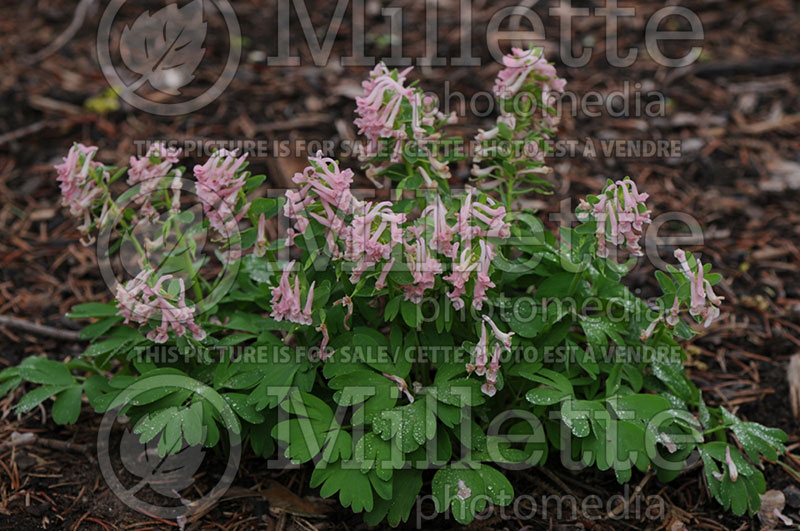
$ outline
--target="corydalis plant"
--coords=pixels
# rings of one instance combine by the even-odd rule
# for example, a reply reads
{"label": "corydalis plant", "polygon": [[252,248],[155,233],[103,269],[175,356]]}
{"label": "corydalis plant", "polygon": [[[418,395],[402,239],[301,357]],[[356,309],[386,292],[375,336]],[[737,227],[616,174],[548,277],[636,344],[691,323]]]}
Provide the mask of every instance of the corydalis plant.
{"label": "corydalis plant", "polygon": [[[71,317],[96,319],[81,334],[93,342],[80,359],[59,363],[35,356],[0,373],[0,394],[12,391],[25,381],[43,385],[19,398],[16,410],[23,414],[54,395],[53,418],[59,423],[76,421],[84,393],[96,411],[104,412],[127,386],[163,374],[193,378],[235,411],[235,428],[258,456],[280,455],[313,468],[310,484],[363,516],[368,524],[406,522],[418,495],[429,488],[438,511],[451,511],[457,522],[468,523],[489,504],[510,504],[514,489],[501,469],[539,466],[578,457],[580,464],[613,471],[621,484],[631,480],[635,471],[653,470],[662,482],[675,478],[694,454],[700,456],[711,495],[736,514],[756,511],[766,485],[759,460],[777,460],[786,434],[741,419],[723,407],[709,407],[683,370],[684,353],[675,339],[688,339],[719,316],[721,299],[712,289],[722,278],[690,253],[675,251],[679,266],[655,273],[664,295],[649,304],[633,295],[621,281],[629,267],[609,258],[609,243],[636,256],[649,214],[645,196],[629,178],[614,181],[579,205],[579,225],[550,234],[534,214],[514,208],[519,195],[549,186],[543,152],[556,124],[547,96],[564,85],[537,49],[509,54],[495,84],[501,111],[494,127],[478,133],[474,172],[478,185],[455,194],[449,164],[459,157],[439,148],[448,120],[403,73],[376,66],[357,102],[357,125],[369,144],[363,155],[369,177],[387,177],[396,184],[393,201],[371,201],[352,187],[358,176],[333,159],[317,153],[281,200],[253,196],[265,177],[248,173],[243,155],[220,151],[192,171],[205,220],[182,211],[177,153],[155,145],[144,159],[132,159],[129,176],[143,200],[123,202],[110,194],[114,180],[125,172],[95,162],[96,149],[76,145],[58,169],[66,206],[73,206],[85,235],[119,219],[119,242],[134,247],[143,273],[118,288],[115,303],[77,305]],[[168,386],[151,391],[151,399],[122,408],[143,442],[158,437],[160,453],[178,452],[181,442],[220,445],[220,419],[203,399]],[[221,282],[197,274],[207,262],[196,247],[195,235],[206,232],[220,262],[236,264],[235,279],[220,299],[206,300]],[[156,341],[182,352],[207,349],[207,356],[150,359],[135,354]],[[141,243],[129,222],[147,218],[161,236]],[[281,214],[289,226],[278,236],[274,218]],[[178,242],[171,252],[153,255],[166,241]],[[269,353],[252,358],[247,351]]]}

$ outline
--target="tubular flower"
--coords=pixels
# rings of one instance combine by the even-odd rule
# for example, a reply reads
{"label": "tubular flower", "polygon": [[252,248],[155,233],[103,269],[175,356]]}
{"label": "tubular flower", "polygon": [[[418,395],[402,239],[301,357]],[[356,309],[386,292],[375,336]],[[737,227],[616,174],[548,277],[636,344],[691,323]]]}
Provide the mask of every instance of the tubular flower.
{"label": "tubular flower", "polygon": [[197,193],[212,228],[224,236],[231,236],[235,231],[235,227],[246,212],[249,204],[244,206],[236,213],[236,206],[239,193],[245,183],[245,176],[243,172],[236,175],[246,161],[247,153],[237,158],[237,150],[230,151],[222,149],[213,154],[204,165],[196,165],[193,170],[197,183]]}
{"label": "tubular flower", "polygon": [[[458,261],[454,257],[452,267],[452,272],[448,275],[444,276],[443,279],[449,282],[453,285],[453,290],[447,293],[447,295],[456,310],[461,310],[464,306],[464,302],[460,297],[466,293],[465,285],[470,279],[471,273],[478,267],[478,263],[473,262],[471,250],[465,246]],[[457,254],[460,243],[454,244],[454,253]]]}
{"label": "tubular flower", "polygon": [[295,262],[291,261],[284,269],[280,280],[278,286],[272,288],[271,317],[278,321],[286,320],[300,324],[307,325],[312,325],[311,307],[313,302],[314,287],[315,283],[312,283],[308,290],[305,306],[301,309],[301,302],[299,278],[295,276],[294,286],[292,286],[289,280],[290,274]]}
{"label": "tubular flower", "polygon": [[262,213],[259,218],[257,226],[257,235],[254,248],[254,255],[258,257],[263,257],[266,253],[266,248],[268,243],[266,233],[267,220],[263,213]]}
{"label": "tubular flower", "polygon": [[423,238],[419,237],[414,246],[406,245],[406,252],[413,277],[413,283],[403,285],[405,300],[413,302],[417,304],[421,303],[424,296],[425,291],[433,288],[435,284],[436,276],[442,273],[442,267],[440,262],[432,256],[430,251]]}
{"label": "tubular flower", "polygon": [[[310,158],[312,165],[292,178],[300,189],[287,191],[284,213],[290,220],[288,244],[297,234],[307,231],[311,220],[323,227],[327,251],[334,260],[345,262],[342,269],[350,272],[349,281],[356,285],[368,271],[379,271],[375,278],[375,288],[380,290],[386,287],[390,272],[398,265],[397,260],[402,260],[411,273],[414,281],[400,286],[407,300],[417,303],[422,302],[426,291],[434,288],[437,276],[443,274],[442,257],[450,258],[454,266],[443,279],[454,285],[448,296],[456,309],[463,309],[465,302],[463,297],[467,292],[467,283],[472,280],[474,270],[478,272],[471,295],[473,308],[480,309],[487,298],[486,291],[494,286],[490,276],[495,249],[485,238],[509,236],[511,225],[505,222],[506,210],[472,188],[466,194],[453,221],[440,197],[423,209],[419,218],[410,223],[407,214],[392,211],[389,201],[375,203],[357,199],[351,192],[353,171],[339,169],[337,162],[318,153],[317,157]],[[479,237],[480,250],[476,256],[472,241]],[[401,258],[393,251],[402,244]]]}
{"label": "tubular flower", "polygon": [[320,352],[319,359],[324,362],[332,355],[332,352],[327,349],[330,339],[327,326],[325,323],[321,323],[321,325],[315,330],[322,333],[322,340],[319,348]]}
{"label": "tubular flower", "polygon": [[701,261],[697,259],[697,272],[693,273],[690,268],[684,250],[678,249],[674,251],[674,255],[679,261],[682,271],[684,275],[690,283],[690,308],[689,313],[693,316],[701,316],[704,320],[703,326],[708,327],[714,319],[718,318],[720,313],[719,306],[724,298],[720,297],[715,294],[709,281],[704,278],[704,269]]}
{"label": "tubular flower", "polygon": [[494,85],[494,93],[498,98],[509,99],[516,95],[532,74],[545,77],[546,81],[541,82],[543,89],[559,92],[563,92],[565,85],[565,80],[558,78],[554,67],[544,59],[541,48],[531,48],[524,50],[517,48],[512,48],[512,52],[503,57],[504,68],[499,72]]}
{"label": "tubular flower", "polygon": [[404,86],[407,74],[411,71],[412,66],[394,75],[383,63],[379,63],[370,73],[370,77],[361,83],[365,92],[363,97],[356,98],[356,113],[359,117],[354,122],[359,129],[358,133],[366,136],[368,140],[373,141],[379,138],[404,138],[406,134],[404,130],[395,123],[400,112],[403,100],[412,101],[414,90]]}
{"label": "tubular flower", "polygon": [[581,202],[581,208],[589,207],[597,223],[596,234],[598,245],[597,255],[603,257],[608,257],[608,250],[606,246],[606,238],[615,246],[624,244],[631,253],[636,256],[643,256],[639,243],[645,223],[650,223],[650,211],[646,209],[645,201],[649,196],[645,193],[639,193],[634,182],[627,177],[623,180],[617,181],[606,186],[599,197],[599,201],[593,206],[585,202]]}
{"label": "tubular flower", "polygon": [[174,275],[162,275],[151,288],[148,282],[153,274],[152,270],[143,270],[133,279],[124,284],[117,284],[116,289],[117,306],[119,310],[118,315],[123,316],[126,324],[132,322],[143,324],[160,312],[161,318],[161,325],[147,333],[147,338],[157,343],[165,343],[168,339],[168,333],[171,328],[179,337],[183,335],[188,327],[194,338],[199,341],[205,338],[205,331],[194,322],[194,316],[195,308],[187,306],[185,300],[185,288],[183,279],[178,277],[179,291],[177,296],[171,296],[162,291],[162,286],[165,281],[172,279]]}
{"label": "tubular flower", "polygon": [[[109,178],[108,172],[104,171],[96,179],[92,174],[93,169],[102,168],[102,164],[93,160],[98,148],[94,146],[87,147],[82,144],[75,144],[70,149],[67,156],[62,159],[62,163],[54,166],[58,174],[57,178],[62,196],[62,206],[69,207],[71,214],[77,218],[83,218],[83,224],[78,227],[82,234],[87,235],[92,223],[92,209],[98,205],[105,192],[105,186],[100,186],[100,180],[104,184],[108,182]],[[108,210],[108,205],[105,201],[103,205],[104,214]],[[91,240],[84,243],[91,243]]]}
{"label": "tubular flower", "polygon": [[494,257],[494,250],[491,244],[483,240],[479,240],[481,251],[480,258],[477,264],[478,266],[477,276],[474,288],[472,305],[477,310],[481,309],[484,301],[489,300],[485,292],[490,288],[494,288],[495,284],[491,280],[489,276],[489,268]]}
{"label": "tubular flower", "polygon": [[499,343],[495,343],[492,358],[486,373],[486,382],[480,387],[483,393],[491,397],[496,394],[496,386],[498,373],[500,366],[500,358],[502,350]]}
{"label": "tubular flower", "polygon": [[410,403],[413,403],[415,399],[409,390],[406,381],[402,378],[398,376],[385,373],[382,373],[383,376],[392,381],[395,382],[398,388],[406,397]]}
{"label": "tubular flower", "polygon": [[130,157],[128,175],[128,184],[131,185],[148,182],[152,179],[160,179],[166,177],[173,165],[178,162],[182,150],[179,148],[167,148],[165,144],[160,142],[151,144],[146,154],[142,157]]}
{"label": "tubular flower", "polygon": [[351,316],[352,316],[354,307],[351,297],[347,296],[334,302],[333,305],[334,307],[340,305],[344,306],[346,309],[346,313],[343,322],[343,324],[346,330],[350,330],[350,326],[347,323]]}
{"label": "tubular flower", "polygon": [[[156,142],[150,145],[146,154],[141,157],[130,156],[127,182],[129,186],[139,185],[139,190],[134,202],[140,205],[139,214],[147,218],[157,214],[151,204],[151,196],[158,188],[162,179],[167,177],[172,168],[173,164],[178,162],[182,149],[167,148],[165,144],[160,142]],[[175,187],[180,185],[180,175],[176,174],[171,187],[178,198],[180,191],[175,191]]]}
{"label": "tubular flower", "polygon": [[475,357],[474,363],[466,363],[466,371],[471,374],[473,372],[479,376],[483,376],[486,372],[486,365],[488,361],[488,340],[485,322],[481,322],[481,335],[474,351]]}
{"label": "tubular flower", "polygon": [[514,334],[514,332],[502,333],[499,329],[489,316],[483,315],[483,320],[488,323],[491,327],[495,337],[503,346],[507,351],[511,352],[512,337]]}
{"label": "tubular flower", "polygon": [[447,216],[447,209],[442,202],[440,196],[436,195],[436,202],[429,205],[423,210],[421,216],[426,219],[432,219],[434,232],[431,244],[435,250],[445,255],[455,259],[457,251],[454,250],[453,239],[456,233],[455,229],[448,223]]}

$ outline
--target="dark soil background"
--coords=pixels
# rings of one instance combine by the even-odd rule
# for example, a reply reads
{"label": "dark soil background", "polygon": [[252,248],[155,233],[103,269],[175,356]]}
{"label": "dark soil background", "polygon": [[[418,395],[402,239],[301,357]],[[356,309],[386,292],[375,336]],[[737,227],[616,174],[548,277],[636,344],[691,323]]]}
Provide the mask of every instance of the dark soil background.
{"label": "dark soil background", "polygon": [[[678,212],[693,216],[704,229],[704,245],[693,247],[725,277],[723,315],[705,334],[687,345],[689,371],[711,405],[724,405],[746,419],[782,428],[790,435],[789,449],[797,449],[800,430],[790,410],[786,374],[789,358],[800,350],[800,173],[800,4],[787,0],[677,2],[699,14],[705,31],[703,42],[673,41],[664,49],[670,56],[684,55],[690,46],[703,45],[701,59],[686,68],[666,68],[650,60],[644,48],[645,23],[663,5],[653,2],[635,4],[635,16],[623,18],[618,31],[619,47],[639,49],[639,57],[630,68],[612,68],[605,57],[606,29],[600,17],[573,18],[573,41],[595,47],[588,65],[567,69],[558,61],[559,15],[569,10],[558,3],[542,0],[532,8],[545,22],[547,51],[575,94],[631,89],[625,100],[653,101],[659,92],[665,100],[662,116],[563,115],[560,138],[584,143],[586,139],[681,140],[680,154],[671,158],[616,156],[562,156],[552,159],[556,196],[532,198],[549,224],[557,224],[558,200],[597,191],[607,179],[629,175],[649,194],[653,213]],[[98,113],[97,100],[109,87],[97,63],[96,32],[106,2],[49,0],[3,0],[0,13],[0,314],[71,331],[80,327],[63,316],[74,303],[112,298],[97,269],[94,247],[81,247],[73,219],[61,207],[53,166],[75,141],[101,146],[99,160],[125,166],[137,140],[176,139],[340,140],[354,138],[353,98],[369,68],[341,66],[339,59],[351,53],[352,5],[348,7],[326,66],[315,66],[292,8],[292,50],[301,56],[300,67],[267,66],[265,58],[277,52],[277,1],[238,0],[233,4],[241,26],[242,60],[233,82],[215,102],[189,116],[163,117],[142,112],[119,100],[119,109]],[[178,525],[131,511],[108,490],[93,457],[98,420],[87,404],[76,426],[58,427],[39,409],[17,418],[10,409],[23,390],[0,402],[0,529],[161,529]],[[491,519],[475,523],[474,528],[545,529],[760,529],[758,520],[728,516],[709,496],[698,468],[665,485],[637,474],[626,491],[610,475],[588,471],[569,473],[554,460],[547,468],[512,475],[517,494],[599,496],[606,501],[641,484],[640,512],[627,519],[607,518],[607,508],[574,521],[552,514],[527,521]],[[246,455],[228,498],[185,526],[192,529],[363,529],[360,517],[320,499],[307,485],[310,470],[268,471],[261,460]],[[473,52],[483,67],[447,66],[415,69],[411,75],[428,90],[473,93],[489,89],[499,67],[487,53],[485,27],[493,14],[508,2],[473,1]],[[408,57],[425,57],[425,3],[409,0],[388,4],[367,0],[366,9],[367,56],[388,56],[391,28],[379,9],[386,4],[403,8],[403,51]],[[0,369],[32,354],[62,359],[79,355],[84,345],[0,325]],[[459,0],[438,0],[438,52],[441,57],[460,56]],[[270,186],[282,188],[305,161],[294,157],[252,157],[252,170],[267,173]],[[222,18],[210,16],[206,52],[210,64],[226,56],[228,43]],[[651,262],[643,259],[628,281],[645,297],[657,292]],[[762,462],[769,488],[791,491],[798,480],[782,466]],[[327,27],[337,3],[308,0],[306,5],[319,34]],[[469,110],[454,108],[464,117],[452,132],[470,137],[494,117],[475,118]],[[662,256],[669,257],[683,226],[667,223],[660,232]],[[187,94],[199,93],[213,82],[218,70],[201,66]],[[133,19],[146,7],[156,12],[165,2],[138,1],[121,9],[120,20]],[[16,431],[37,433],[39,443],[13,448],[2,445]],[[666,507],[656,520],[645,518],[646,496],[660,495]],[[37,53],[57,40],[75,17],[79,29],[50,54]],[[203,471],[195,485],[201,491],[215,481],[214,466]],[[453,528],[453,521],[440,518],[422,527]],[[455,167],[454,180],[466,180],[469,167]],[[787,455],[785,465],[798,471],[800,461]],[[603,7],[603,2],[576,2],[576,7]],[[671,29],[683,29],[678,18],[664,23]],[[800,522],[797,506],[784,511]],[[324,510],[328,518],[313,518],[308,514]]]}

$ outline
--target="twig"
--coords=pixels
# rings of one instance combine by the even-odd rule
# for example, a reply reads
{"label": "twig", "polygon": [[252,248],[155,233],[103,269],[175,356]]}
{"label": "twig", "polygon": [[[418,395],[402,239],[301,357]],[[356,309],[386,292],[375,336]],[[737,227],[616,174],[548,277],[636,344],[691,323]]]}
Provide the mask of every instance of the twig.
{"label": "twig", "polygon": [[645,476],[635,488],[629,499],[617,505],[613,510],[608,513],[608,518],[612,519],[628,507],[633,500],[638,496],[649,481],[655,474],[651,468]]}
{"label": "twig", "polygon": [[72,20],[66,29],[54,40],[44,48],[32,55],[22,60],[30,64],[34,64],[44,59],[57,52],[73,38],[83,24],[87,13],[94,0],[81,0],[75,10]]}
{"label": "twig", "polygon": [[48,120],[43,120],[41,121],[35,122],[10,132],[0,135],[0,145],[13,141],[38,132],[50,125]]}
{"label": "twig", "polygon": [[81,453],[88,457],[90,461],[94,461],[90,448],[86,445],[53,439],[47,439],[38,437],[35,433],[29,432],[21,434],[14,432],[11,437],[10,441],[0,444],[0,454],[10,449],[25,446],[35,445],[61,451],[69,451]]}
{"label": "twig", "polygon": [[38,335],[51,337],[67,341],[79,341],[81,340],[78,332],[60,329],[27,321],[16,317],[4,315],[0,315],[0,326],[4,326],[21,330]]}

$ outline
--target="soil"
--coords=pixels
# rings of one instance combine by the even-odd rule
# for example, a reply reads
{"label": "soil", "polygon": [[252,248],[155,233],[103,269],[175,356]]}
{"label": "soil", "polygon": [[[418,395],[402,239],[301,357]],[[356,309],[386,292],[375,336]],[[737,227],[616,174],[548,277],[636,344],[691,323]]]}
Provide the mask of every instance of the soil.
{"label": "soil", "polygon": [[[786,430],[792,451],[798,447],[800,427],[790,411],[786,375],[789,358],[800,350],[800,62],[797,46],[800,6],[789,0],[707,2],[698,0],[681,3],[698,14],[705,31],[700,59],[686,68],[664,68],[646,57],[643,39],[646,20],[662,6],[655,3],[636,4],[635,15],[624,19],[617,33],[620,49],[638,47],[640,57],[630,68],[612,68],[605,57],[606,28],[598,17],[574,18],[572,32],[577,42],[596,44],[589,63],[577,68],[555,64],[576,95],[636,88],[647,101],[665,100],[659,116],[562,115],[560,138],[579,142],[577,154],[553,157],[555,196],[531,198],[546,223],[556,226],[559,200],[597,191],[608,178],[633,177],[650,194],[653,213],[689,213],[704,229],[704,242],[690,246],[725,277],[723,315],[705,334],[687,344],[689,372],[711,405],[723,405],[744,418]],[[293,48],[302,57],[299,67],[268,66],[264,58],[277,53],[276,28],[277,1],[238,0],[234,6],[241,26],[243,57],[234,81],[213,103],[187,116],[165,117],[142,112],[121,101],[120,109],[98,114],[85,103],[109,88],[96,62],[96,33],[106,2],[91,2],[78,32],[50,56],[34,55],[56,39],[76,13],[75,2],[6,0],[0,10],[0,313],[70,331],[81,327],[63,316],[75,303],[112,298],[99,273],[94,247],[81,247],[73,219],[61,207],[53,166],[75,141],[98,145],[103,161],[124,166],[139,140],[174,139],[340,140],[354,137],[353,98],[369,68],[339,65],[339,58],[349,54],[353,28],[350,3],[326,66],[314,65],[293,10],[290,28]],[[92,454],[34,444],[0,452],[0,529],[159,529],[177,526],[130,510],[109,491]],[[322,500],[308,485],[309,470],[268,471],[260,458],[247,454],[234,484],[236,491],[186,528],[363,529],[360,517]],[[525,522],[495,518],[475,523],[474,528],[593,529],[760,529],[758,519],[732,517],[710,498],[698,469],[664,485],[653,479],[644,484],[638,518],[608,519],[605,506],[596,519],[565,520],[552,514]],[[474,1],[472,47],[484,66],[416,68],[411,76],[441,96],[461,90],[467,99],[489,88],[498,69],[486,49],[485,29],[492,15],[504,2]],[[553,462],[547,468],[514,475],[515,491],[536,496],[574,494],[580,501],[595,493],[605,501],[625,491],[611,474],[584,471],[574,475]],[[21,391],[0,402],[0,445],[15,432],[32,432],[41,438],[94,447],[99,420],[87,403],[76,426],[58,427],[38,409],[18,417],[10,410]],[[11,327],[0,327],[0,369],[33,354],[63,359],[81,354],[82,343],[53,339]],[[681,140],[680,155],[642,157],[583,153],[586,139]],[[403,51],[412,58],[425,56],[425,3],[403,1]],[[460,55],[458,1],[441,0],[438,21],[440,57]],[[366,1],[367,56],[389,56],[386,36],[392,31],[377,1]],[[299,157],[277,158],[252,156],[251,169],[268,175],[268,183],[280,189],[304,163]],[[769,489],[796,487],[800,461],[789,455],[782,465],[762,462]],[[651,260],[642,260],[628,280],[642,297],[658,293]],[[227,51],[221,19],[209,17],[208,57],[220,62]],[[547,12],[558,3],[541,1],[533,9],[546,22],[547,49],[554,50],[560,36],[557,20]],[[316,28],[326,28],[337,4],[306,1]],[[493,116],[477,119],[469,114],[452,132],[469,136],[492,123]],[[320,520],[282,509],[302,501],[327,510],[328,517]],[[156,12],[164,2],[144,1],[123,8],[119,17],[132,20],[146,7]],[[222,469],[217,462],[196,479],[198,490],[209,489]],[[658,519],[646,518],[647,498],[658,494],[666,502]],[[669,220],[658,234],[663,237],[686,235],[685,225]],[[678,57],[696,43],[675,40],[665,50]],[[454,522],[441,517],[422,527],[455,528]],[[200,69],[197,73],[208,86],[219,71]],[[462,164],[453,171],[455,181],[467,179],[469,168]],[[798,509],[788,507],[784,513],[800,521]],[[667,258],[673,249],[667,241],[661,258]],[[601,3],[581,2],[580,7],[603,7]],[[343,163],[357,168],[357,161],[345,158]],[[269,488],[271,480],[288,489]],[[645,477],[634,475],[633,487]]]}

